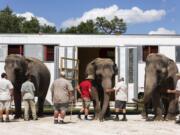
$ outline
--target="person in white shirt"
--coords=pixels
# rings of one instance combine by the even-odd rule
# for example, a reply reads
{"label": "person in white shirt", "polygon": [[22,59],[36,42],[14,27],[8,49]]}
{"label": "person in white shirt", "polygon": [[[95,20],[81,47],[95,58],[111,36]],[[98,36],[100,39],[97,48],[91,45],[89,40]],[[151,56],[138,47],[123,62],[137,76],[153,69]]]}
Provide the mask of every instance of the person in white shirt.
{"label": "person in white shirt", "polygon": [[6,73],[2,73],[1,76],[2,79],[0,81],[0,122],[3,122],[4,121],[3,118],[3,111],[5,107],[6,116],[6,120],[5,121],[8,122],[9,122],[9,115],[10,103],[12,99],[13,93],[13,88],[14,88],[12,84],[8,79],[7,81],[7,77]]}
{"label": "person in white shirt", "polygon": [[176,94],[176,98],[178,99],[178,104],[179,114],[178,118],[179,117],[177,121],[176,119],[176,123],[180,124],[180,73],[178,73],[176,74],[177,78],[177,81],[176,88],[177,89],[173,90],[168,89],[167,91],[168,93],[172,93]]}
{"label": "person in white shirt", "polygon": [[124,79],[122,76],[116,84],[114,88],[113,89],[115,92],[115,112],[116,114],[115,121],[119,121],[119,112],[121,111],[123,114],[123,119],[122,117],[121,121],[127,121],[126,114],[126,104],[128,96],[127,93],[128,95],[127,90],[127,86],[124,81]]}

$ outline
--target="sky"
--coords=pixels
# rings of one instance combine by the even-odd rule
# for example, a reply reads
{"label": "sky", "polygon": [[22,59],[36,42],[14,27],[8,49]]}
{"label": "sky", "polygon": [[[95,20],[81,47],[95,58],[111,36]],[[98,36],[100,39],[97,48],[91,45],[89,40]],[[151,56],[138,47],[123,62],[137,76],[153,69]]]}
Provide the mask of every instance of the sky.
{"label": "sky", "polygon": [[27,20],[34,16],[38,18],[41,25],[46,24],[50,25],[55,26],[59,29],[60,28],[64,28],[78,25],[81,21],[85,21],[89,19],[94,19],[98,16],[103,16],[110,20],[115,16],[125,19],[124,20],[127,24],[127,32],[124,34],[180,34],[180,0],[0,0],[0,8],[1,10],[8,5],[13,11],[17,16],[24,16]]}

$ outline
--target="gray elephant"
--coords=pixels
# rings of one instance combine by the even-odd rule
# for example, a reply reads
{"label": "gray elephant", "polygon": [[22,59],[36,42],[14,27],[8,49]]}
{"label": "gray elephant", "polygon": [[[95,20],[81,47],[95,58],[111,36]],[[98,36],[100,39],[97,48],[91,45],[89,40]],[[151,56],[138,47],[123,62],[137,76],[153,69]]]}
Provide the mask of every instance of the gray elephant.
{"label": "gray elephant", "polygon": [[39,60],[38,59],[21,56],[22,55],[10,54],[12,55],[8,55],[5,60],[5,64],[4,68],[7,74],[9,80],[13,83],[14,87],[14,92],[15,110],[15,117],[17,118],[21,117],[21,91],[20,91],[22,83],[25,81],[27,76],[30,75],[32,76],[32,81],[34,84],[36,89],[35,94],[38,98],[38,114],[40,117],[43,113],[43,107],[47,92],[49,87],[50,79],[50,73],[46,66]]}
{"label": "gray elephant", "polygon": [[146,119],[148,119],[148,106],[151,102],[154,109],[154,113],[155,115],[153,120],[163,120],[162,114],[164,109],[164,118],[168,120],[175,119],[177,108],[177,102],[176,98],[174,94],[169,94],[167,93],[167,89],[175,89],[177,78],[176,79],[176,74],[178,71],[178,69],[174,61],[163,55],[159,54],[151,54],[147,57],[146,62],[145,72],[144,95],[144,104],[146,116]]}
{"label": "gray elephant", "polygon": [[113,61],[111,59],[105,58],[96,58],[87,65],[86,70],[86,74],[88,75],[92,75],[94,79],[93,81],[92,79],[92,85],[93,85],[91,93],[93,101],[94,101],[95,113],[95,119],[98,119],[98,117],[100,121],[103,121],[104,117],[105,114],[109,104],[110,94],[105,90],[113,88],[112,87],[112,82],[113,78],[117,73],[117,68]]}

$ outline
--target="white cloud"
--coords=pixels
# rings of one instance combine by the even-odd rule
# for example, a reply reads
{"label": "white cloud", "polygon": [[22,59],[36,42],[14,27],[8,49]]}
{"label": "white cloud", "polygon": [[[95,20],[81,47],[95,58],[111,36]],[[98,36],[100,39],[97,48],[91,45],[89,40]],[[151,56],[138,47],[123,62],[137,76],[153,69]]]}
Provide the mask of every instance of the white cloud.
{"label": "white cloud", "polygon": [[26,18],[27,21],[30,21],[32,17],[36,17],[38,20],[40,24],[40,25],[44,25],[47,24],[45,25],[55,26],[55,24],[49,21],[42,17],[35,16],[33,13],[29,12],[24,12],[26,13],[21,13],[23,14],[16,13],[17,16],[20,16]]}
{"label": "white cloud", "polygon": [[84,13],[81,17],[77,18],[68,19],[62,23],[62,27],[77,26],[80,22],[85,21],[89,19],[95,20],[98,17],[105,17],[109,20],[113,18],[115,16],[120,17],[118,18],[122,18],[128,23],[140,23],[151,22],[161,20],[162,17],[166,15],[166,11],[164,10],[157,10],[153,9],[149,10],[143,10],[137,7],[133,7],[130,9],[118,9],[120,8],[116,5],[112,5],[112,6],[105,8],[96,8],[88,11]]}
{"label": "white cloud", "polygon": [[161,27],[162,28],[159,28],[155,31],[151,31],[148,33],[152,35],[157,34],[166,34],[170,35],[175,34],[177,33],[173,30],[169,30],[165,28]]}

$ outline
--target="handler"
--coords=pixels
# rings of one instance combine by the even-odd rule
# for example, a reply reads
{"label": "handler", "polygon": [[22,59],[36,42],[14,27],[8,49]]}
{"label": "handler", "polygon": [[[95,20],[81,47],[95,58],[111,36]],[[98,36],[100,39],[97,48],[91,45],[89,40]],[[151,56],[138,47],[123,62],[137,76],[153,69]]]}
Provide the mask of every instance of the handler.
{"label": "handler", "polygon": [[119,112],[122,111],[123,115],[123,119],[122,117],[121,121],[127,121],[126,114],[126,108],[127,96],[128,98],[127,93],[127,86],[124,81],[124,79],[122,76],[116,84],[114,88],[112,89],[107,89],[106,92],[110,92],[115,91],[115,112],[116,114],[115,121],[119,121]]}
{"label": "handler", "polygon": [[176,94],[176,98],[178,99],[178,107],[179,111],[178,120],[175,120],[177,121],[175,122],[180,124],[180,73],[177,73],[176,75],[178,80],[177,81],[176,88],[177,89],[173,90],[168,89],[167,92],[170,93]]}
{"label": "handler", "polygon": [[79,85],[78,87],[77,85],[77,90],[81,96],[83,102],[81,103],[83,103],[83,107],[80,111],[78,115],[78,118],[81,119],[81,115],[84,111],[85,115],[85,118],[83,119],[88,120],[89,109],[90,105],[91,97],[90,93],[92,85],[91,80],[94,78],[92,77],[94,76],[90,75],[85,79],[87,80],[82,81]]}
{"label": "handler", "polygon": [[[72,85],[69,81],[65,79],[65,72],[62,71],[60,75],[61,77],[53,82],[52,86],[51,87],[52,97],[52,101],[54,105],[54,124],[64,124],[64,118],[67,110],[69,106],[69,102],[73,101],[74,100],[73,93],[72,94],[73,89]],[[59,119],[58,121],[58,117],[60,115]]]}
{"label": "handler", "polygon": [[10,103],[12,99],[13,93],[13,87],[12,83],[8,80],[7,81],[7,77],[6,73],[2,73],[1,76],[2,79],[0,81],[0,122],[1,122],[5,121],[3,119],[3,111],[5,107],[6,117],[6,118],[5,122],[9,122],[10,121],[9,118],[9,111],[11,103]]}
{"label": "handler", "polygon": [[27,121],[29,120],[29,108],[31,109],[33,120],[37,120],[36,108],[35,99],[34,101],[35,96],[34,98],[35,87],[33,83],[31,82],[32,78],[30,75],[29,75],[27,79],[22,85],[21,89],[22,97],[24,105],[24,120]]}

